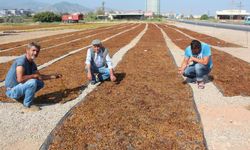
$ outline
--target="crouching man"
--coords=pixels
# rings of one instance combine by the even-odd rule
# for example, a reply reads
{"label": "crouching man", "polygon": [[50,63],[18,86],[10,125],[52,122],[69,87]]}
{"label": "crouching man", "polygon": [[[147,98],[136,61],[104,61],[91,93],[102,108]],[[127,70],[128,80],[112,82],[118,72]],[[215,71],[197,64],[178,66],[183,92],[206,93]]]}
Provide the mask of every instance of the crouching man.
{"label": "crouching man", "polygon": [[109,78],[110,78],[111,81],[116,81],[116,78],[114,74],[112,63],[111,59],[109,55],[108,49],[104,47],[99,39],[97,39],[92,41],[92,47],[88,49],[86,59],[86,67],[87,77],[91,84],[94,84],[100,81],[103,81]]}
{"label": "crouching man", "polygon": [[40,110],[40,107],[33,105],[32,104],[36,92],[40,90],[40,89],[44,87],[44,83],[43,80],[54,79],[59,78],[62,76],[60,74],[48,75],[44,75],[40,74],[34,61],[35,59],[38,55],[40,51],[40,45],[37,44],[33,42],[28,44],[25,55],[18,58],[14,61],[12,65],[7,74],[5,81],[6,93],[7,97],[17,100],[19,100],[22,96],[23,100],[23,104],[26,110],[32,111],[36,111]]}
{"label": "crouching man", "polygon": [[204,77],[205,76],[207,76],[211,70],[213,65],[212,62],[211,53],[211,49],[209,45],[205,43],[202,43],[196,40],[194,40],[190,43],[192,44],[185,49],[184,59],[183,59],[181,67],[179,69],[179,73],[186,77],[193,79],[196,79],[199,90],[205,88]]}

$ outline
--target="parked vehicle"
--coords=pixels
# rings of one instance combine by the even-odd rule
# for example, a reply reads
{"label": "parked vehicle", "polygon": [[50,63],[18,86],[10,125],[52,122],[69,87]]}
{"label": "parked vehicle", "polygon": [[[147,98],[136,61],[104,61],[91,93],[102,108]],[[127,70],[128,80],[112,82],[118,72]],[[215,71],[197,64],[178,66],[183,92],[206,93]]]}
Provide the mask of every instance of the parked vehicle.
{"label": "parked vehicle", "polygon": [[245,19],[244,24],[250,25],[250,16],[246,16]]}
{"label": "parked vehicle", "polygon": [[83,14],[73,14],[71,15],[63,15],[62,17],[62,21],[66,23],[75,23],[80,22],[78,21],[83,19]]}

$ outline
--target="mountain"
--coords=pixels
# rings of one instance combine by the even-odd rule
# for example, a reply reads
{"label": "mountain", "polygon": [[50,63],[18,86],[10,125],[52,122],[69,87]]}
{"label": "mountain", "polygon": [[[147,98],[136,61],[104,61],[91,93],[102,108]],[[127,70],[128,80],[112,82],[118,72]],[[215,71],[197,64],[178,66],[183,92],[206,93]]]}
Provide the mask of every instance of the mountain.
{"label": "mountain", "polygon": [[0,9],[30,9],[34,11],[36,11],[49,6],[49,4],[40,2],[37,2],[33,0],[0,0]]}
{"label": "mountain", "polygon": [[78,4],[66,2],[61,2],[54,4],[44,8],[41,10],[38,11],[50,11],[58,13],[71,13],[80,12],[85,13],[91,11],[91,9]]}
{"label": "mountain", "polygon": [[51,4],[40,2],[33,0],[0,0],[0,10],[3,9],[30,9],[35,12],[50,11],[57,13],[67,13],[82,12],[82,13],[91,11],[91,9],[85,7],[78,4],[66,2],[61,2],[53,4]]}

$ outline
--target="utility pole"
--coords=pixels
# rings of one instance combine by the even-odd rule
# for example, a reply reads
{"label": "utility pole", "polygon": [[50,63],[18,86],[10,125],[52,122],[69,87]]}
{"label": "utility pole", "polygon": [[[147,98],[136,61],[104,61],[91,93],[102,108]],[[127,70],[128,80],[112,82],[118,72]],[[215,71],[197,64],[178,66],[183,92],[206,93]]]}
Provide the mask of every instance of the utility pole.
{"label": "utility pole", "polygon": [[238,6],[240,11],[240,13],[243,7],[242,2],[240,1]]}
{"label": "utility pole", "polygon": [[105,12],[105,1],[102,1],[102,10],[104,14]]}

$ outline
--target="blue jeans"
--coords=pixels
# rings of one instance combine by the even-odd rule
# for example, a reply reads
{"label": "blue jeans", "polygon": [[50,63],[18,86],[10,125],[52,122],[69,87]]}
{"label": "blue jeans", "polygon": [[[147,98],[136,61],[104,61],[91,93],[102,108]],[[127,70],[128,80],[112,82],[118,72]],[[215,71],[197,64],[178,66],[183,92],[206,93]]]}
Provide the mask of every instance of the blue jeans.
{"label": "blue jeans", "polygon": [[16,99],[16,100],[24,96],[23,106],[24,105],[26,107],[30,107],[33,101],[35,93],[40,90],[40,89],[44,87],[44,85],[43,81],[35,79],[30,79],[24,83],[20,83],[12,88],[11,89],[7,89],[6,94],[9,98]]}
{"label": "blue jeans", "polygon": [[203,64],[196,63],[196,64],[191,65],[187,67],[184,71],[183,76],[190,78],[196,78],[197,81],[203,81],[203,77],[206,75],[208,75],[211,70],[207,65],[203,65]]}
{"label": "blue jeans", "polygon": [[[95,75],[94,74],[98,73],[99,75],[98,76],[100,81],[103,81],[109,78],[110,76],[110,69],[108,69],[108,68],[104,66],[105,67],[96,68],[98,67],[91,67],[91,69],[92,81],[96,81]],[[86,70],[87,72],[87,69]]]}

